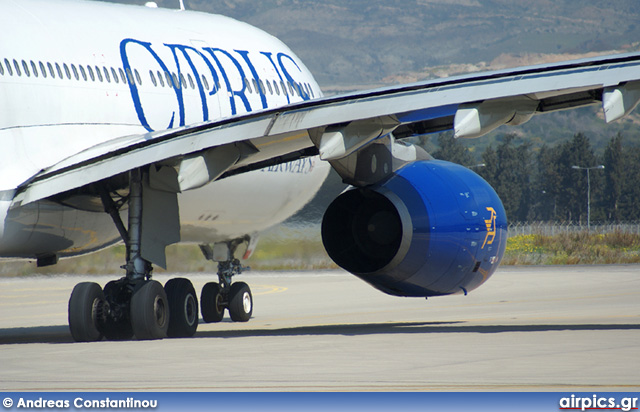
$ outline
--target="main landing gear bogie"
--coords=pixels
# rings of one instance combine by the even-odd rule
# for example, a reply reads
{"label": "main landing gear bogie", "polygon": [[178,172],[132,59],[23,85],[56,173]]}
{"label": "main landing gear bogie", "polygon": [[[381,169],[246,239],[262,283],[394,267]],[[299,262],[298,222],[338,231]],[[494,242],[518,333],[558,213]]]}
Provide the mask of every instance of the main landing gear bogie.
{"label": "main landing gear bogie", "polygon": [[160,339],[167,336],[170,316],[168,299],[165,290],[159,282],[151,280],[134,284],[130,284],[124,279],[107,283],[104,290],[97,283],[87,282],[76,285],[69,300],[69,323],[71,334],[75,341],[82,342],[98,341],[105,337],[110,340],[128,340],[134,336],[140,340]]}
{"label": "main landing gear bogie", "polygon": [[86,282],[76,285],[69,300],[69,324],[73,339],[78,342],[101,341],[104,337],[108,340],[128,340],[134,337],[139,340],[152,340],[166,337],[181,338],[194,336],[198,325],[198,309],[201,308],[203,320],[208,323],[221,322],[226,308],[233,322],[247,322],[251,317],[253,309],[253,298],[249,286],[243,282],[237,282],[225,289],[215,282],[206,283],[202,290],[200,306],[192,283],[186,278],[175,278],[168,281],[163,288],[159,282],[152,280],[131,284],[124,278],[106,284],[104,290],[97,283]]}
{"label": "main landing gear bogie", "polygon": [[[198,299],[192,283],[188,279],[178,278],[169,280],[164,287],[158,282],[151,279],[152,266],[151,258],[164,262],[164,246],[179,241],[179,222],[177,194],[153,188],[148,167],[130,170],[128,183],[129,193],[125,200],[128,205],[128,227],[121,219],[120,210],[126,202],[121,199],[117,203],[112,197],[107,184],[97,186],[104,209],[112,218],[126,247],[126,275],[121,279],[107,283],[103,290],[97,283],[87,282],[76,285],[69,300],[69,325],[73,340],[81,342],[98,341],[105,337],[110,340],[128,340],[135,336],[139,340],[161,339],[165,337],[192,337],[197,330],[199,309]],[[245,270],[234,256],[239,245],[246,243],[248,247],[251,238],[247,237],[210,245],[200,245],[206,259],[218,262],[218,278],[220,283],[207,283],[201,292],[201,305],[203,317],[206,322],[220,322],[226,308],[233,321],[246,322],[252,316],[253,300],[249,286],[242,282],[232,283],[231,278]],[[153,230],[154,225],[143,225],[144,216],[163,216],[163,230]],[[145,251],[143,241],[148,245],[150,238],[156,239],[151,248]],[[173,176],[169,171],[165,178]]]}

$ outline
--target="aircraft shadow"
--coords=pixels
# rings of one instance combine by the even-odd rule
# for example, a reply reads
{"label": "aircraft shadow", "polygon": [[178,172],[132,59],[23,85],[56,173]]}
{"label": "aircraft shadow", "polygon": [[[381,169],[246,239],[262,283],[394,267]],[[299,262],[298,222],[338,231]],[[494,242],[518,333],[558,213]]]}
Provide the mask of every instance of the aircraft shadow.
{"label": "aircraft shadow", "polygon": [[[525,325],[470,325],[462,321],[456,322],[403,322],[335,325],[304,326],[269,330],[259,329],[242,330],[200,331],[191,339],[222,338],[226,339],[252,337],[320,336],[329,335],[358,336],[392,334],[423,334],[446,333],[502,333],[525,332],[572,331],[640,330],[640,324],[547,324]],[[59,344],[64,343],[73,343],[68,327],[64,325],[48,326],[22,328],[12,328],[0,329],[0,345],[39,343]]]}
{"label": "aircraft shadow", "polygon": [[402,322],[362,324],[306,326],[269,330],[204,331],[196,333],[195,338],[226,338],[259,337],[313,336],[332,335],[355,336],[389,334],[423,334],[446,333],[498,333],[521,332],[572,331],[639,330],[640,324],[585,324],[521,325],[469,325],[462,321],[454,322]]}

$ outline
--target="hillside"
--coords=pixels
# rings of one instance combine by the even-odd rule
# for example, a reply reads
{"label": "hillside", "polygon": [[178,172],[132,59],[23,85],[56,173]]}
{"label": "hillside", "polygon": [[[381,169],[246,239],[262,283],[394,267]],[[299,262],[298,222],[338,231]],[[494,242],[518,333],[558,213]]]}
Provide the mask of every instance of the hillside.
{"label": "hillside", "polygon": [[[187,9],[223,14],[252,24],[280,38],[298,54],[314,74],[326,94],[415,81],[458,74],[574,59],[591,56],[640,50],[640,10],[637,0],[584,0],[578,3],[573,0],[540,0],[533,2],[502,0],[331,0],[315,1],[281,0],[184,0]],[[504,133],[516,133],[519,137],[514,143],[530,142],[535,150],[543,144],[552,145],[568,140],[577,132],[584,132],[589,138],[594,149],[601,155],[609,139],[620,131],[624,136],[624,145],[640,147],[640,111],[619,122],[605,126],[600,110],[596,107],[538,116],[520,127],[501,127],[485,137],[463,142],[478,159],[487,146],[497,144]],[[431,153],[436,150],[437,136],[430,136],[420,140]],[[180,0],[156,0],[161,7],[177,8]],[[120,2],[143,4],[145,0],[111,0]]]}
{"label": "hillside", "polygon": [[[381,84],[423,78],[423,74],[432,75],[434,70],[448,74],[467,65],[472,69],[522,65],[556,59],[562,60],[591,52],[639,50],[640,45],[640,9],[636,0],[583,0],[579,2],[572,0],[540,0],[533,2],[502,0],[336,0],[310,1],[288,0],[185,0],[187,9],[223,14],[253,24],[282,39],[301,57],[325,89]],[[177,8],[180,0],[156,0],[160,6]],[[143,4],[144,0],[115,0],[121,2]]]}

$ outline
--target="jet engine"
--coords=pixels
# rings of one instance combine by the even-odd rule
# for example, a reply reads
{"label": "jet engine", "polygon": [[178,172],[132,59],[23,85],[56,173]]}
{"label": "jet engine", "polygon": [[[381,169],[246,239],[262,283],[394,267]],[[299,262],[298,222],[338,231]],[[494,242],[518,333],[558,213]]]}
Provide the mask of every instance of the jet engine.
{"label": "jet engine", "polygon": [[426,160],[409,163],[378,184],[361,188],[353,188],[343,193],[328,207],[322,222],[322,236],[324,245],[329,255],[338,265],[387,294],[398,296],[424,297],[462,293],[475,289],[487,280],[499,265],[505,251],[507,236],[507,220],[502,202],[489,184],[472,170],[453,163],[435,160]]}

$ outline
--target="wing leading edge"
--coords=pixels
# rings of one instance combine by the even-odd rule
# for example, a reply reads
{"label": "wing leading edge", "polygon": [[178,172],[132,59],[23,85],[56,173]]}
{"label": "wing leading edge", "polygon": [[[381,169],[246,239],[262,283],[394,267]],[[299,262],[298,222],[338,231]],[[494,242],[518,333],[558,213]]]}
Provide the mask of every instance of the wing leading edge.
{"label": "wing leading edge", "polygon": [[15,203],[29,203],[88,185],[146,165],[169,166],[179,170],[176,191],[198,187],[222,176],[319,153],[322,160],[339,161],[391,132],[397,138],[454,129],[455,136],[472,138],[481,136],[504,124],[520,125],[536,114],[597,104],[602,105],[607,123],[616,120],[631,112],[640,100],[640,52],[461,76],[320,99],[230,118],[158,132],[125,137],[85,150],[37,174],[18,189]]}

